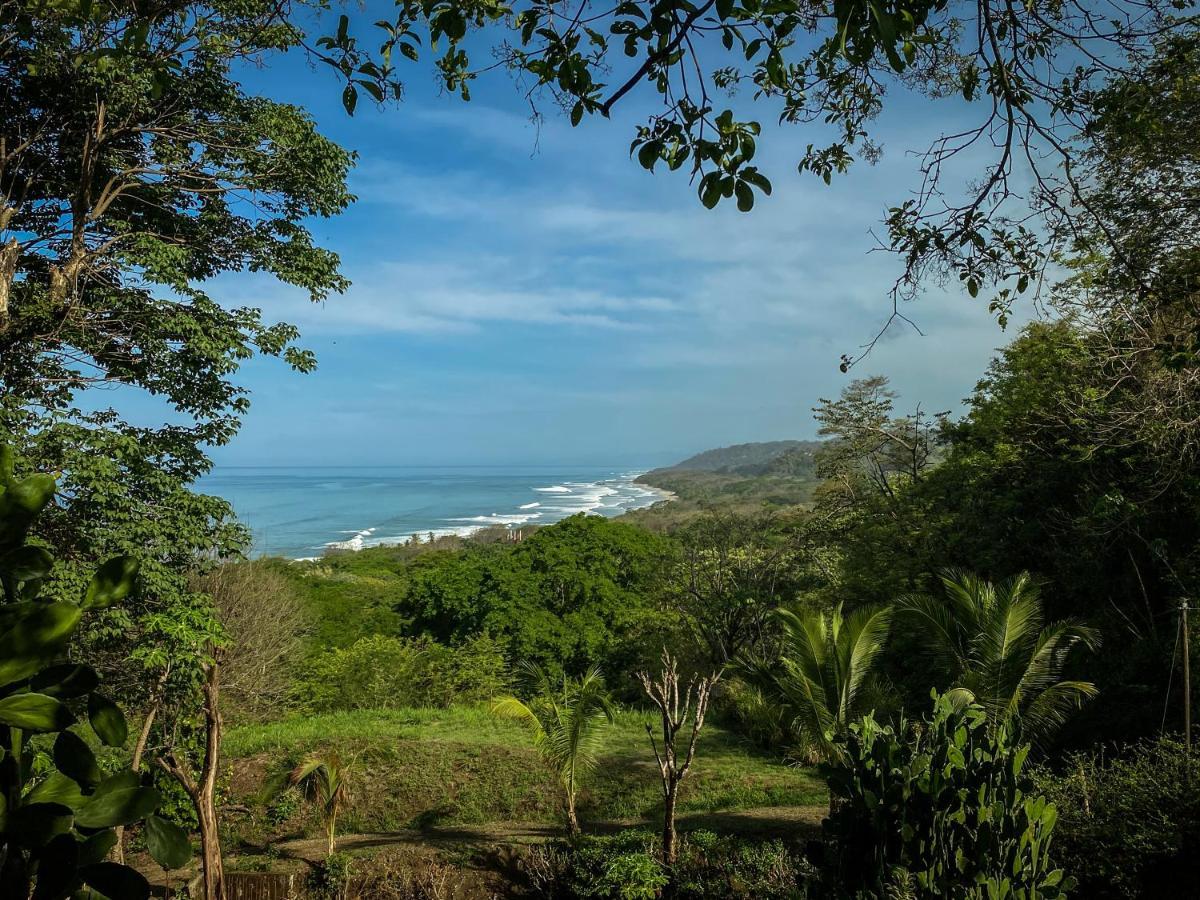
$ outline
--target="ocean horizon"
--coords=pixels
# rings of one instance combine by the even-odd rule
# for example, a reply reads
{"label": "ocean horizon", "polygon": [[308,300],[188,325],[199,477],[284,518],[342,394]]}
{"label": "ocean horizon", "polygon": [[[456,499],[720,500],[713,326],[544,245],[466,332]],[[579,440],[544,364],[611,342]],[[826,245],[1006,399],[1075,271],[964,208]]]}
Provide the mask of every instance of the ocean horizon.
{"label": "ocean horizon", "polygon": [[219,466],[199,481],[199,490],[226,499],[252,535],[251,555],[308,558],[333,550],[402,543],[413,535],[465,535],[490,526],[548,525],[580,512],[613,517],[667,499],[667,492],[634,482],[651,467],[545,466]]}

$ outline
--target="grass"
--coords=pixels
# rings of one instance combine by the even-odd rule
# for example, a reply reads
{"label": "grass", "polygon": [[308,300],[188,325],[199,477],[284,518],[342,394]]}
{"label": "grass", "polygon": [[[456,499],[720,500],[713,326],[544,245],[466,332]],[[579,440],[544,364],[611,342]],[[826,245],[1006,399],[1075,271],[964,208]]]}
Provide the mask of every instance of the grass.
{"label": "grass", "polygon": [[[303,716],[229,729],[223,749],[230,768],[229,799],[249,810],[240,836],[253,839],[312,831],[316,823],[299,813],[270,825],[263,785],[310,752],[333,748],[352,762],[352,799],[340,826],[342,832],[390,831],[426,825],[481,825],[504,822],[557,823],[560,818],[559,794],[552,772],[540,761],[520,724],[492,717],[484,707],[458,707],[447,709],[374,710]],[[777,806],[804,806],[826,803],[825,787],[811,771],[791,768],[749,748],[739,737],[710,724],[702,734],[693,768],[681,790],[680,812],[707,812]],[[659,776],[644,730],[649,714],[621,712],[609,734],[607,751],[582,792],[580,812],[585,821],[651,818],[661,809]]]}

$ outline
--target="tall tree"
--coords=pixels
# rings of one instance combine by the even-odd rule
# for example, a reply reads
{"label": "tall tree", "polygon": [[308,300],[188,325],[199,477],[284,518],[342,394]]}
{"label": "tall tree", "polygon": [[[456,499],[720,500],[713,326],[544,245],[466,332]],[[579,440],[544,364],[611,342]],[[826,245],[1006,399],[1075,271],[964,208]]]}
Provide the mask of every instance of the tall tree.
{"label": "tall tree", "polygon": [[[54,590],[77,588],[81,570],[75,563],[136,548],[146,558],[141,606],[114,613],[89,633],[94,640],[113,638],[112,675],[133,644],[154,655],[173,645],[163,630],[204,611],[204,605],[186,585],[186,572],[198,559],[230,554],[246,542],[226,503],[189,489],[209,465],[205,449],[231,439],[249,402],[234,378],[241,363],[257,353],[278,356],[301,371],[313,368],[312,355],[295,346],[295,328],[265,322],[254,307],[228,308],[211,295],[206,284],[221,273],[257,271],[301,288],[315,301],[344,288],[334,254],[315,246],[305,220],[336,214],[352,200],[344,184],[352,156],[319,135],[305,111],[245,93],[230,74],[233,64],[292,46],[300,39],[273,2],[42,5],[3,0],[0,9],[0,239],[0,425],[21,455],[62,473],[63,501],[38,529],[67,562]],[[131,422],[110,404],[135,392],[157,397],[169,422],[158,427]],[[135,697],[143,677],[124,666],[125,686]]]}

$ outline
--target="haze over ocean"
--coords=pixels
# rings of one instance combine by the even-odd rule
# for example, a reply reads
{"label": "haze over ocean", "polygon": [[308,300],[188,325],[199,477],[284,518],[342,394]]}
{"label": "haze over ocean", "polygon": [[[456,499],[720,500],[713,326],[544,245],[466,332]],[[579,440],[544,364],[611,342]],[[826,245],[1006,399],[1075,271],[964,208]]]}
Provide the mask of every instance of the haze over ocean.
{"label": "haze over ocean", "polygon": [[662,491],[634,483],[634,478],[648,467],[550,466],[358,467],[220,466],[198,484],[201,491],[226,498],[253,535],[252,555],[274,555],[296,558],[318,556],[327,549],[357,549],[373,545],[401,543],[414,534],[465,534],[485,526],[547,525],[579,512],[615,516],[629,510],[651,505],[666,496]]}

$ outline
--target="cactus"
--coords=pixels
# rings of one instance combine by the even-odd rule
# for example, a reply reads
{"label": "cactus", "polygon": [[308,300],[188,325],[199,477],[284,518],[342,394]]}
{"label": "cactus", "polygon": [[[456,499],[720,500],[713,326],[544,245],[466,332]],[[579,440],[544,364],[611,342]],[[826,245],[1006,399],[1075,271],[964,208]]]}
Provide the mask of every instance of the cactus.
{"label": "cactus", "polygon": [[858,889],[884,897],[901,882],[914,885],[918,896],[979,900],[1055,900],[1066,897],[1074,882],[1052,863],[1049,849],[1058,812],[1044,797],[1029,795],[1029,780],[1021,774],[1029,747],[1018,743],[1007,725],[988,729],[986,712],[977,705],[960,706],[935,692],[933,718],[910,728],[902,719],[897,727],[879,725],[870,715],[851,727],[845,739],[845,753],[824,768],[836,801],[824,827],[828,860],[841,888],[849,894]]}

